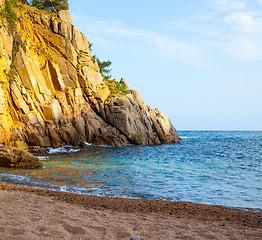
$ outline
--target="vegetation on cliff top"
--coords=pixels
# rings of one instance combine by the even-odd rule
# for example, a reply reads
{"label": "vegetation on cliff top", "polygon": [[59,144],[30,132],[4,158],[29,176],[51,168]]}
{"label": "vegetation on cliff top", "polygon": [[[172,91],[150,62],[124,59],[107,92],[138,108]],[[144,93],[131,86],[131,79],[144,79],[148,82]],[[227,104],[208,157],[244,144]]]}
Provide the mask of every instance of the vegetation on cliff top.
{"label": "vegetation on cliff top", "polygon": [[30,2],[32,6],[33,6],[41,10],[47,10],[55,12],[57,12],[61,10],[67,10],[69,9],[69,5],[68,0],[31,0]]}
{"label": "vegetation on cliff top", "polygon": [[2,9],[1,13],[6,19],[10,26],[14,26],[17,19],[17,17],[16,13],[14,9],[14,6],[16,6],[18,2],[18,0],[5,0],[5,6],[3,10]]}
{"label": "vegetation on cliff top", "polygon": [[109,75],[107,74],[111,72],[111,71],[112,70],[107,68],[110,67],[112,63],[110,60],[106,61],[100,61],[100,60],[96,55],[92,56],[94,57],[98,64],[100,69],[100,73],[103,75],[106,80],[108,80],[113,76]]}
{"label": "vegetation on cliff top", "polygon": [[[9,27],[9,32],[12,32],[12,34],[15,30],[15,24],[18,18],[16,12],[15,13],[15,8],[18,6],[19,0],[5,0],[5,3],[4,8],[1,12],[1,15],[5,17],[7,22],[8,22],[10,29]],[[15,42],[14,46],[13,44],[12,55],[12,59],[10,65],[9,71],[7,73],[7,69],[4,69],[3,73],[4,72],[8,81],[9,82],[13,82],[17,74],[15,67],[17,59],[16,60],[16,55],[19,50],[20,44],[20,42]]]}
{"label": "vegetation on cliff top", "polygon": [[[131,92],[127,91],[127,87],[124,84],[120,83],[115,80],[110,80],[112,76],[108,74],[113,70],[108,68],[112,65],[112,62],[110,60],[106,61],[102,61],[95,55],[93,55],[93,60],[94,58],[97,62],[99,67],[100,72],[103,76],[106,81],[107,82],[105,82],[108,87],[110,91],[110,96],[105,100],[109,100],[109,99],[114,97],[117,95],[124,95],[124,96]],[[91,52],[92,50],[93,43],[90,43],[89,41],[89,48]]]}
{"label": "vegetation on cliff top", "polygon": [[130,93],[127,89],[127,88],[124,84],[120,83],[115,80],[108,80],[106,83],[111,93],[108,99],[106,100],[108,100],[113,97],[114,97],[119,94],[124,96]]}
{"label": "vegetation on cliff top", "polygon": [[[100,72],[106,80],[108,80],[113,76],[109,75],[108,75],[111,71],[113,69],[108,69],[112,64],[112,62],[110,60],[106,61],[102,61],[95,55],[93,55],[93,60],[94,58],[97,62],[100,70]],[[89,42],[89,48],[92,53],[92,49],[93,43]]]}

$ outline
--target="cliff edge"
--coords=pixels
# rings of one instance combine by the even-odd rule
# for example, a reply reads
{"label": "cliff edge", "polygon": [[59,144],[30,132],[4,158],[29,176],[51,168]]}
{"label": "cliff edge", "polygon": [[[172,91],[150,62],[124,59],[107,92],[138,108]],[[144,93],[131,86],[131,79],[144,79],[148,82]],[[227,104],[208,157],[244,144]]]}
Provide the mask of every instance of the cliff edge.
{"label": "cliff edge", "polygon": [[[52,147],[58,147],[64,145],[78,145],[83,142],[93,143],[99,145],[122,146],[129,144],[146,145],[179,142],[179,136],[167,116],[156,109],[152,109],[146,105],[137,91],[129,88],[123,79],[119,82],[112,80],[106,80],[100,73],[98,63],[92,56],[87,38],[72,22],[70,12],[63,10],[57,14],[39,10],[26,4],[19,3],[15,8],[17,19],[11,27],[6,18],[0,14],[0,143],[11,146],[26,149],[31,146]],[[3,0],[0,0],[0,8],[4,7]]]}

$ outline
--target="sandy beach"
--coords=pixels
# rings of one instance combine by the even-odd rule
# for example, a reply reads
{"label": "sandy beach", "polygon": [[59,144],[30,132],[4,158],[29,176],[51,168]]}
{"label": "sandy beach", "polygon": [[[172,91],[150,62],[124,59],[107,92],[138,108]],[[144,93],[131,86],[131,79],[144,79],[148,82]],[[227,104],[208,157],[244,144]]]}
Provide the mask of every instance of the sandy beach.
{"label": "sandy beach", "polygon": [[208,205],[182,202],[175,202],[152,200],[138,200],[91,196],[29,188],[2,183],[0,185],[0,239],[118,239],[133,239],[137,236],[143,239],[261,239],[262,233],[262,213],[234,209]]}

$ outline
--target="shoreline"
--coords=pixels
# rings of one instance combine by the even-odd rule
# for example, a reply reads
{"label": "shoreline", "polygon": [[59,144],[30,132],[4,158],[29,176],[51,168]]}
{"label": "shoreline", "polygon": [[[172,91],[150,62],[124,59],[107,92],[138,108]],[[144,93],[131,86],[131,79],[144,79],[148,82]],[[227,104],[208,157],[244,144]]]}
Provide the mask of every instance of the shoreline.
{"label": "shoreline", "polygon": [[62,192],[25,187],[0,182],[0,239],[15,239],[19,240],[38,239],[74,239],[99,240],[104,239],[139,240],[202,239],[200,240],[211,239],[234,239],[238,240],[255,239],[260,240],[262,233],[262,213],[228,208],[219,206],[182,202],[172,202],[160,200],[148,200],[102,197]]}
{"label": "shoreline", "polygon": [[123,198],[105,197],[72,193],[42,189],[40,188],[33,188],[0,182],[0,191],[13,192],[11,191],[30,193],[36,195],[55,198],[58,201],[80,206],[86,209],[91,209],[100,210],[138,214],[136,213],[143,214],[154,213],[172,216],[179,218],[183,218],[194,219],[202,221],[217,221],[231,224],[235,224],[239,226],[255,228],[262,228],[262,212],[255,212],[253,211],[227,207],[216,205],[201,204],[197,203],[174,201],[157,200],[137,199]]}

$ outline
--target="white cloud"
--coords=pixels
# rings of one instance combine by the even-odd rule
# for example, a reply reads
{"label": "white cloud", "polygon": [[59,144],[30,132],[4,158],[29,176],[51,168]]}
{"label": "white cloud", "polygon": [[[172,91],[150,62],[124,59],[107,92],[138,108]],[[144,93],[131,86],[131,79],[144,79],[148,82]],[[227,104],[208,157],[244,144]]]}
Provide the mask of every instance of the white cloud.
{"label": "white cloud", "polygon": [[244,1],[230,0],[216,0],[218,1],[214,1],[213,4],[218,10],[224,10],[228,11],[237,10],[241,10],[245,8],[246,7],[246,3]]}
{"label": "white cloud", "polygon": [[118,21],[112,21],[108,22],[91,20],[85,17],[73,16],[74,21],[76,20],[78,26],[82,24],[81,30],[90,34],[96,41],[96,45],[99,44],[105,46],[117,47],[119,43],[124,43],[129,46],[136,47],[155,55],[162,53],[172,57],[177,60],[199,65],[209,61],[218,54],[222,55],[226,58],[242,61],[253,61],[262,60],[262,13],[252,7],[246,5],[245,1],[235,0],[219,0],[215,1],[206,0],[211,4],[207,6],[206,11],[197,12],[195,16],[170,22],[166,26],[169,32],[165,34],[145,29],[133,28]]}
{"label": "white cloud", "polygon": [[253,33],[262,34],[262,13],[256,12],[234,12],[230,14],[223,19],[225,22],[231,24],[233,28],[235,28],[236,31],[238,31],[246,33]]}
{"label": "white cloud", "polygon": [[251,39],[242,35],[233,35],[229,37],[228,41],[224,47],[224,49],[229,56],[234,59],[244,61],[261,61],[262,59],[262,47],[261,42],[262,44],[262,38],[255,38]]}
{"label": "white cloud", "polygon": [[226,26],[229,30],[226,36],[227,40],[227,44],[225,47],[225,49],[230,56],[236,59],[250,61],[262,60],[262,12],[234,12],[223,18],[224,23],[225,22]]}
{"label": "white cloud", "polygon": [[173,38],[163,35],[153,33],[147,36],[147,39],[150,40],[157,46],[165,53],[174,56],[180,60],[182,61],[198,63],[199,59],[203,59],[204,55],[204,52],[202,48],[193,42],[187,41],[188,42],[183,41],[179,41]]}
{"label": "white cloud", "polygon": [[[256,9],[250,10],[250,6],[246,6],[245,2],[241,1],[220,0],[218,1],[212,2],[213,10],[208,11],[207,18],[199,18],[199,14],[191,18],[169,23],[169,29],[190,32],[186,35],[190,37],[195,36],[195,43],[202,46],[205,46],[205,55],[212,57],[212,54],[223,54],[225,57],[241,61],[253,61],[262,60],[262,11],[256,11]],[[205,16],[204,11],[201,15]]]}
{"label": "white cloud", "polygon": [[179,60],[190,63],[199,64],[199,59],[203,57],[204,53],[203,49],[193,42],[191,41],[182,41],[170,36],[147,30],[134,28],[127,26],[120,22],[113,21],[109,22],[99,21],[91,21],[84,17],[82,18],[73,16],[74,21],[77,21],[77,25],[81,27],[82,31],[87,32],[92,35],[92,39],[98,39],[95,44],[100,44],[104,46],[109,45],[113,46],[118,44],[118,42],[125,42],[126,45],[128,42],[132,42],[132,46],[136,45],[143,45],[145,51],[158,54],[161,53],[166,54]]}
{"label": "white cloud", "polygon": [[[176,30],[185,31],[198,34],[205,36],[217,36],[219,33],[217,29],[211,26],[213,25],[209,23],[210,19],[207,19],[199,18],[197,19],[176,21],[172,22],[170,22],[167,24],[167,28],[170,29]],[[200,19],[202,21],[197,21]]]}

